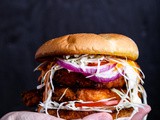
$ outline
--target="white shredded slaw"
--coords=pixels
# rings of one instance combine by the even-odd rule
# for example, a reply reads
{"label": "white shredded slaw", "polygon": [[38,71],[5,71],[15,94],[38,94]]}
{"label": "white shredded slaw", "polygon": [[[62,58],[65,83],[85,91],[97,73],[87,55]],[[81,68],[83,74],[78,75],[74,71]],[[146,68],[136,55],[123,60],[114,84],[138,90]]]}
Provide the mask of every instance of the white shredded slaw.
{"label": "white shredded slaw", "polygon": [[[116,105],[112,106],[117,110],[117,117],[119,112],[120,111],[125,108],[131,108],[131,106],[134,110],[132,114],[129,118],[130,120],[133,116],[133,115],[137,113],[139,107],[143,108],[143,104],[147,104],[147,95],[142,85],[140,85],[144,83],[145,82],[141,79],[144,78],[145,77],[144,74],[141,69],[135,66],[133,66],[129,64],[127,59],[123,59],[115,58],[109,56],[95,55],[75,55],[74,57],[68,55],[63,57],[65,60],[75,65],[78,65],[85,70],[85,65],[86,67],[88,63],[96,62],[97,64],[98,62],[96,75],[99,75],[99,71],[100,61],[104,60],[104,59],[108,61],[113,61],[116,63],[117,63],[124,67],[121,69],[116,66],[119,73],[123,76],[126,83],[126,87],[127,91],[125,92],[122,90],[121,90],[114,88],[110,89],[114,92],[121,98],[120,102]],[[73,101],[68,101],[60,103],[53,101],[52,100],[52,93],[54,93],[54,86],[53,81],[54,73],[58,70],[62,68],[57,64],[55,64],[55,65],[51,67],[51,69],[46,72],[41,81],[41,84],[37,86],[37,89],[41,89],[42,87],[46,87],[51,86],[51,90],[50,88],[48,91],[47,99],[39,104],[42,107],[40,111],[45,113],[48,114],[48,109],[56,109],[57,111],[57,115],[59,118],[59,112],[58,114],[59,109],[65,109],[79,111],[96,111],[107,112],[111,113],[112,111],[105,107],[76,107],[75,104],[76,102],[85,103],[87,102],[81,100]],[[49,73],[49,78],[48,85],[45,84],[44,81],[46,78],[46,77]],[[67,88],[61,96],[59,100],[61,100],[65,94],[68,88]],[[139,92],[142,94],[143,99],[142,101],[138,94]],[[117,118],[117,120],[123,120],[126,118]],[[138,72],[140,72],[142,74],[142,78],[141,77]],[[40,65],[35,69],[37,70],[39,66],[42,66]],[[141,83],[137,82],[140,81]],[[146,119],[147,118],[143,119],[146,120]]]}

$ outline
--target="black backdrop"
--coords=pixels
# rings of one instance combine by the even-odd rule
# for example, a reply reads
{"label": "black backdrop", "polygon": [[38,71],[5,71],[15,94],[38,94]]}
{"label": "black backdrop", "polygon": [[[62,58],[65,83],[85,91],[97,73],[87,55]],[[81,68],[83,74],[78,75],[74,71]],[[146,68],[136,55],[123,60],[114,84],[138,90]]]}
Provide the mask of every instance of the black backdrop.
{"label": "black backdrop", "polygon": [[148,103],[152,106],[152,111],[149,116],[150,120],[160,119],[159,110],[160,112],[160,95],[158,91],[159,85],[159,74],[160,58],[159,54],[160,24],[160,8],[159,10],[160,1],[156,0],[0,0],[0,83],[0,116],[1,116],[10,111],[17,110],[24,110],[26,109],[22,104],[20,95],[22,91],[35,88],[37,84],[37,79],[38,73],[33,73],[34,68],[39,64],[34,59],[34,54],[39,46],[46,41],[52,38],[71,33],[85,32],[104,33],[112,32],[117,33],[121,33],[130,37],[137,43],[140,51],[140,56],[137,62],[139,63],[146,76],[145,85],[148,95]]}

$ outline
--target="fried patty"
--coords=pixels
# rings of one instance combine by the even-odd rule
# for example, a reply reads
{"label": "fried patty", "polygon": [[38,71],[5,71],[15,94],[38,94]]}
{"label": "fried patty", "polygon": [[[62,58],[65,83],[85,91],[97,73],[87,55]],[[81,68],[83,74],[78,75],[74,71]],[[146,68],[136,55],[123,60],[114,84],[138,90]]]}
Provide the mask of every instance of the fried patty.
{"label": "fried patty", "polygon": [[[52,101],[55,101],[61,103],[61,102],[70,101],[78,100],[89,101],[97,101],[103,99],[113,98],[113,97],[118,100],[120,100],[120,97],[115,93],[108,89],[93,89],[89,88],[91,89],[85,88],[75,89],[67,88],[63,88],[57,87],[59,88],[55,88],[55,91],[52,96]],[[33,90],[23,93],[22,98],[23,96],[23,102],[24,102],[26,106],[31,106],[38,105],[41,100],[42,102],[42,93],[45,91],[39,90]]]}
{"label": "fried patty", "polygon": [[42,95],[44,90],[39,90],[36,89],[32,90],[26,91],[21,94],[23,103],[27,106],[34,106],[38,105],[41,100],[42,102],[42,98],[43,96]]}
{"label": "fried patty", "polygon": [[117,79],[113,81],[107,82],[96,82],[87,78],[82,74],[81,73],[69,72],[69,71],[65,69],[61,69],[57,71],[56,72],[54,76],[53,81],[53,82],[55,86],[60,86],[76,88],[78,87],[79,88],[96,88],[94,89],[101,88],[120,88],[124,86],[125,84],[124,78],[122,76]]}
{"label": "fried patty", "polygon": [[[118,100],[120,100],[120,97],[115,93],[108,89],[93,89],[83,88],[79,89],[63,88],[55,88],[55,91],[52,96],[52,100],[55,101],[59,102],[70,101],[76,100],[91,101],[96,101],[104,99],[112,98],[114,97]],[[63,96],[61,99],[62,94]]]}

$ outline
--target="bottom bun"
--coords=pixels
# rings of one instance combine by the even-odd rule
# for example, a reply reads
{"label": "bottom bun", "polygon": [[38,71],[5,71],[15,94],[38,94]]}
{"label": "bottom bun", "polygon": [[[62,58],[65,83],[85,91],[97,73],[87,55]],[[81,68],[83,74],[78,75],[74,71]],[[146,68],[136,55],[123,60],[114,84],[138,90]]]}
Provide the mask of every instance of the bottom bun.
{"label": "bottom bun", "polygon": [[[49,114],[54,116],[58,117],[57,114],[58,113],[61,119],[62,118],[68,120],[72,119],[76,119],[83,118],[88,115],[95,113],[99,113],[95,111],[79,111],[65,110],[59,110],[57,113],[57,110],[53,110],[49,109],[48,112]],[[119,118],[128,117],[132,114],[133,110],[132,108],[127,108],[129,109],[124,109],[120,111],[119,111],[118,115],[117,112],[111,113],[112,116],[115,120],[115,118]]]}

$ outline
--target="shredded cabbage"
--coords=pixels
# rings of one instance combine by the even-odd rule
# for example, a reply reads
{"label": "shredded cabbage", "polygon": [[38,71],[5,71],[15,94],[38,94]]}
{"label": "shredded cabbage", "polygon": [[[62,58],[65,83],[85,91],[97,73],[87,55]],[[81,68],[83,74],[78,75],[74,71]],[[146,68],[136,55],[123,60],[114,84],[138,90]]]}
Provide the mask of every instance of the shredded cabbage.
{"label": "shredded cabbage", "polygon": [[61,100],[66,93],[68,89],[67,87],[59,99],[59,102]]}
{"label": "shredded cabbage", "polygon": [[[117,71],[123,76],[126,83],[126,87],[127,91],[125,92],[122,90],[117,89],[112,87],[112,91],[116,93],[121,99],[119,103],[117,105],[111,106],[114,107],[117,111],[117,117],[119,112],[119,111],[125,108],[131,108],[131,106],[134,110],[132,114],[129,118],[130,120],[133,116],[133,115],[137,113],[139,107],[143,108],[143,104],[147,104],[147,95],[142,85],[145,82],[141,79],[144,78],[145,77],[143,72],[136,65],[130,64],[130,61],[126,59],[122,59],[114,58],[109,56],[95,55],[76,55],[72,56],[68,55],[67,56],[63,56],[64,59],[74,65],[79,65],[85,72],[85,67],[90,63],[97,63],[97,70],[95,74],[98,75],[96,76],[101,75],[99,72],[100,62],[103,60],[111,61],[117,63],[117,64],[123,66],[120,68],[117,66],[115,66]],[[41,112],[46,112],[44,113],[48,114],[48,109],[56,109],[57,111],[57,116],[59,117],[58,113],[59,109],[65,109],[79,111],[100,111],[107,112],[111,113],[112,111],[105,107],[76,107],[75,104],[76,102],[85,103],[87,102],[81,100],[73,101],[68,101],[60,103],[51,100],[52,96],[52,93],[54,93],[54,85],[52,80],[54,76],[54,73],[61,68],[58,64],[55,64],[55,65],[51,67],[51,69],[46,72],[46,73],[43,77],[39,86],[37,86],[37,89],[41,89],[42,87],[49,88],[47,92],[47,99],[41,103],[40,102],[40,106],[42,106]],[[59,100],[61,100],[66,93],[68,87],[61,96]],[[49,78],[48,82],[44,82],[48,74],[49,74]],[[141,95],[142,93],[143,101],[140,98],[138,94],[140,91]],[[117,120],[123,120],[127,118],[125,118],[117,118]],[[37,70],[39,66],[43,65],[41,64],[35,69]],[[139,72],[142,74],[142,78],[139,74]],[[110,72],[114,73],[113,70]],[[87,77],[92,77],[90,76],[89,76]],[[140,81],[141,83],[138,82]]]}

